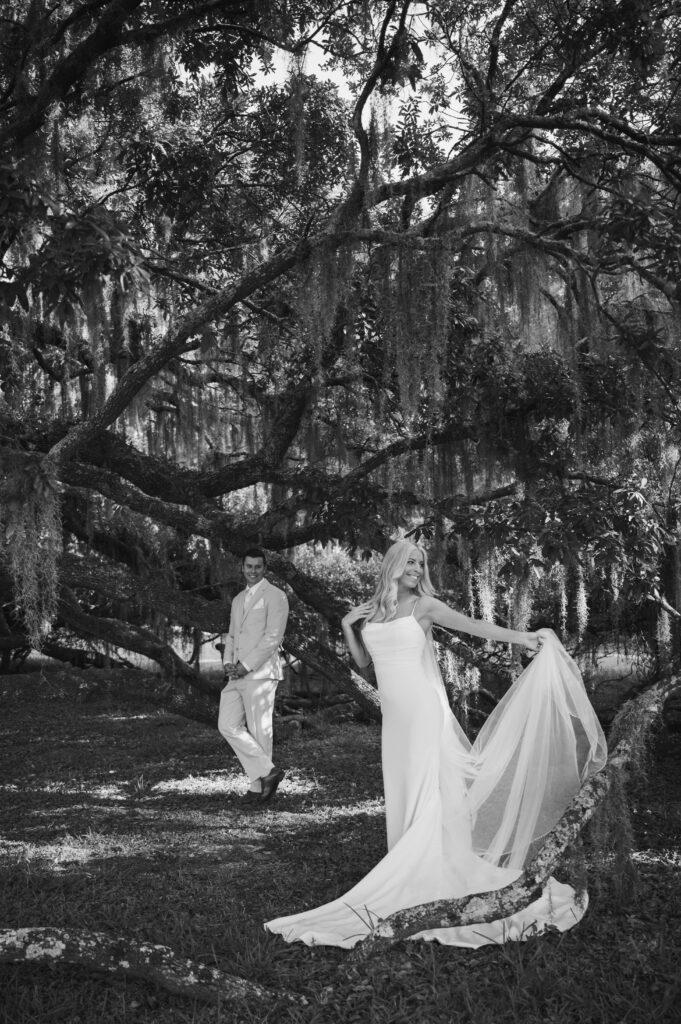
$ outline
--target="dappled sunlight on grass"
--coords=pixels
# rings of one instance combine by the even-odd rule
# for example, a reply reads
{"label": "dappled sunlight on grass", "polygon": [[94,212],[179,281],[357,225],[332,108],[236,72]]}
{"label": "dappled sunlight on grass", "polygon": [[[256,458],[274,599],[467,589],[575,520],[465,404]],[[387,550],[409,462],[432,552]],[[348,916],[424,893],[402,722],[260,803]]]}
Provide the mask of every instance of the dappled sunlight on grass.
{"label": "dappled sunlight on grass", "polygon": [[[321,904],[346,892],[385,854],[386,842],[380,766],[380,729],[353,723],[333,724],[312,718],[310,728],[294,733],[276,732],[275,756],[287,773],[271,804],[245,804],[241,798],[248,784],[230,750],[215,730],[135,704],[132,714],[103,701],[83,705],[66,699],[8,708],[0,754],[4,784],[0,788],[0,895],[6,927],[53,925],[169,945],[181,956],[196,958],[278,989],[290,988],[313,995],[311,1015],[275,1015],[267,1024],[337,1024],[370,1019],[378,1024],[460,1024],[472,1018],[485,1024],[609,1024],[649,1020],[644,1014],[668,989],[671,1000],[678,966],[679,878],[681,855],[674,844],[679,831],[677,776],[681,779],[681,757],[671,763],[666,791],[650,791],[650,812],[639,813],[640,843],[633,861],[639,878],[635,894],[613,895],[613,866],[605,863],[600,885],[590,874],[590,910],[573,933],[526,944],[476,952],[413,942],[365,963],[352,964],[343,950],[287,945],[262,929],[265,920]],[[57,1011],[65,984],[93,1009],[77,1023],[109,1019],[104,1009],[113,985],[79,972],[0,969],[0,983],[10,980],[17,1001],[36,986]],[[160,992],[154,1024],[224,1024],[230,1017],[213,1017]],[[149,989],[128,980],[126,989],[146,998]]]}
{"label": "dappled sunlight on grass", "polygon": [[96,858],[124,853],[128,856],[137,852],[133,849],[134,843],[128,843],[126,848],[122,847],[119,837],[114,838],[91,831],[81,836],[64,835],[60,840],[42,843],[0,840],[0,855],[16,858],[26,864],[32,863],[48,869],[60,870],[64,865],[85,864]]}
{"label": "dappled sunlight on grass", "polygon": [[122,712],[118,711],[114,713],[113,711],[91,716],[93,720],[102,720],[110,722],[123,722],[140,721],[153,719],[158,720],[162,717],[162,713],[155,711],[143,713]]}
{"label": "dappled sunlight on grass", "polygon": [[[178,778],[169,778],[153,784],[150,788],[152,796],[166,793],[203,796],[210,795],[219,795],[242,796],[247,786],[244,777],[235,773],[210,772],[202,775],[188,774]],[[289,771],[279,787],[277,795],[277,807],[281,802],[282,797],[302,797],[311,795],[320,791],[320,784],[315,774],[309,775],[295,769]]]}
{"label": "dappled sunlight on grass", "polygon": [[[102,785],[92,785],[85,783],[70,783],[54,781],[41,784],[24,785],[20,788],[24,793],[28,787],[34,793],[58,794],[67,795],[86,795],[102,799],[120,800],[126,798],[126,794],[119,783],[113,783]],[[15,784],[0,785],[0,792],[18,792],[20,787]]]}
{"label": "dappled sunlight on grass", "polygon": [[244,790],[244,781],[235,775],[193,775],[189,774],[181,778],[170,778],[154,784],[151,788],[152,794],[160,794],[167,793],[191,795],[241,795]]}

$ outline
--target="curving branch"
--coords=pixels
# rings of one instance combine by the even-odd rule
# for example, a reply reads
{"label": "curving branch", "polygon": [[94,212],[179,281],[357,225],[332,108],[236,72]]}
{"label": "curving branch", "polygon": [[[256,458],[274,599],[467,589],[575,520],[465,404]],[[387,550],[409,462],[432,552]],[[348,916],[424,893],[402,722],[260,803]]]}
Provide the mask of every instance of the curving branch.
{"label": "curving branch", "polygon": [[166,643],[149,630],[112,617],[95,616],[83,611],[71,589],[62,585],[58,607],[59,619],[76,632],[82,636],[88,637],[141,654],[157,662],[170,678],[179,678],[200,691],[210,695],[214,693],[213,688],[201,680],[197,671],[181,658],[170,644]]}
{"label": "curving branch", "polygon": [[369,684],[365,679],[327,648],[322,649],[320,645],[306,636],[296,635],[287,632],[283,645],[286,651],[313,671],[316,675],[327,679],[344,692],[348,694],[357,702],[372,721],[381,722],[381,706],[376,688]]}
{"label": "curving branch", "polygon": [[386,46],[387,34],[397,7],[396,0],[389,0],[380,30],[375,63],[364,84],[356,101],[350,122],[360,149],[360,165],[357,177],[357,188],[362,195],[366,189],[370,170],[371,155],[368,135],[362,123],[363,112],[370,97],[376,88],[383,80],[386,73],[398,58],[405,31],[405,24],[411,0],[404,0],[400,14],[398,25],[388,46]]}
{"label": "curving branch", "polygon": [[[244,0],[205,0],[205,2],[192,7],[162,21],[150,23],[139,28],[133,28],[122,34],[121,43],[125,45],[144,45],[172,32],[176,32],[205,15],[213,19],[220,13],[224,11],[233,16],[241,14],[253,16],[252,5]],[[229,32],[239,31],[252,38],[267,40],[264,35],[249,27],[236,24],[222,25],[216,22],[211,25],[209,21],[208,31],[225,30]]]}
{"label": "curving branch", "polygon": [[502,31],[511,14],[514,7],[516,6],[517,0],[505,0],[504,6],[495,23],[490,40],[489,51],[489,60],[486,78],[486,90],[489,95],[493,94],[497,75],[499,59],[499,47]]}
{"label": "curving branch", "polygon": [[201,329],[222,316],[231,308],[271,281],[279,277],[309,257],[314,248],[326,243],[326,238],[312,240],[308,238],[283,254],[266,261],[235,284],[231,284],[208,298],[184,317],[175,333],[160,342],[128,368],[100,409],[89,419],[73,427],[48,453],[48,459],[55,468],[70,460],[83,446],[92,441],[118,419],[145,384],[173,359],[201,346]]}
{"label": "curving branch", "polygon": [[681,147],[681,134],[647,133],[633,128],[626,122],[597,108],[577,108],[568,116],[553,114],[507,113],[499,116],[498,127],[501,132],[522,128],[540,128],[550,131],[571,131],[587,137],[591,136],[613,145],[625,152],[631,153],[654,164],[665,178],[677,188],[681,185],[681,174],[678,170],[678,153],[672,152],[667,159],[662,155],[665,148],[676,150]]}
{"label": "curving branch", "polygon": [[53,967],[59,964],[69,964],[119,977],[134,977],[155,983],[172,993],[215,1005],[223,1001],[256,1004],[266,1012],[278,1001],[290,1004],[305,1005],[306,999],[285,990],[274,991],[206,964],[179,956],[166,946],[149,943],[135,943],[121,937],[112,937],[100,932],[44,927],[15,928],[0,930],[0,963],[48,964]]}

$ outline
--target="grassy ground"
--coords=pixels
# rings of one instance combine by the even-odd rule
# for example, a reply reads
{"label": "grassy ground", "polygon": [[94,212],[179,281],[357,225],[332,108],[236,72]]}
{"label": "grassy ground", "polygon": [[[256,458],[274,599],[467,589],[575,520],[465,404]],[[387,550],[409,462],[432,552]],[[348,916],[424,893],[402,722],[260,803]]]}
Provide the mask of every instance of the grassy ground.
{"label": "grassy ground", "polygon": [[378,728],[370,725],[332,724],[319,718],[315,728],[278,737],[277,759],[291,769],[271,809],[251,811],[238,804],[243,785],[226,745],[215,732],[159,710],[141,697],[122,704],[109,695],[78,702],[78,683],[5,679],[0,745],[0,885],[3,926],[79,927],[168,945],[183,956],[200,959],[267,986],[304,993],[310,1002],[302,1010],[279,1005],[266,1015],[252,1008],[206,1007],[137,981],[108,980],[71,967],[0,966],[0,1024],[119,1024],[218,1024],[269,1022],[280,1024],[414,1024],[536,1024],[643,1024],[677,1021],[681,1002],[681,736],[658,736],[650,784],[637,795],[635,875],[622,884],[608,863],[590,878],[591,904],[585,920],[569,934],[472,952],[423,943],[403,943],[387,955],[354,966],[342,950],[289,946],[262,930],[263,920],[327,901],[351,887],[384,852]]}

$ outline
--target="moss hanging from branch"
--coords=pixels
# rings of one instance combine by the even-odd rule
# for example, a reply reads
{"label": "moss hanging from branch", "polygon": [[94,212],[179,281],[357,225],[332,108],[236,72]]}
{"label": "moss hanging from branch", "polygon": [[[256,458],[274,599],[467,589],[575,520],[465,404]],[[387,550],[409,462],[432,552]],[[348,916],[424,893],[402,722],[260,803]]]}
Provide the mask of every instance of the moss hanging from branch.
{"label": "moss hanging from branch", "polygon": [[323,354],[327,349],[332,335],[338,324],[339,311],[349,297],[355,263],[355,253],[351,246],[334,247],[326,246],[319,248],[300,275],[296,305],[303,330],[317,365],[321,365]]}
{"label": "moss hanging from branch", "polygon": [[498,579],[498,572],[500,565],[500,552],[493,546],[485,544],[478,557],[477,566],[473,574],[474,583],[480,617],[490,622],[495,622],[495,614]]}
{"label": "moss hanging from branch", "polygon": [[58,564],[62,546],[60,507],[58,484],[43,460],[24,455],[4,453],[0,473],[0,551],[10,570],[14,588],[14,599],[22,617],[31,646],[40,650],[44,638],[56,616],[58,599]]}
{"label": "moss hanging from branch", "polygon": [[306,120],[306,101],[309,95],[309,87],[305,75],[306,52],[291,54],[289,70],[289,115],[294,154],[294,169],[298,183],[302,182],[306,173],[307,129]]}
{"label": "moss hanging from branch", "polygon": [[468,730],[469,718],[471,707],[471,699],[479,692],[481,678],[479,670],[476,666],[462,660],[451,647],[436,643],[437,658],[449,700],[451,706],[464,729]]}
{"label": "moss hanging from branch", "polygon": [[564,565],[560,563],[555,563],[551,570],[551,574],[554,584],[557,604],[559,628],[561,636],[565,638],[567,631],[568,602],[567,585],[567,573]]}
{"label": "moss hanging from branch", "polygon": [[374,254],[372,260],[372,281],[378,328],[383,345],[385,385],[396,384],[405,424],[412,425],[417,415],[433,421],[440,409],[443,398],[442,371],[449,340],[452,272],[454,268],[448,239],[436,237],[417,247],[408,238],[396,247],[383,247]]}
{"label": "moss hanging from branch", "polygon": [[584,570],[582,565],[578,565],[576,572],[575,607],[575,613],[577,637],[581,640],[585,633],[588,625],[589,616],[588,595]]}

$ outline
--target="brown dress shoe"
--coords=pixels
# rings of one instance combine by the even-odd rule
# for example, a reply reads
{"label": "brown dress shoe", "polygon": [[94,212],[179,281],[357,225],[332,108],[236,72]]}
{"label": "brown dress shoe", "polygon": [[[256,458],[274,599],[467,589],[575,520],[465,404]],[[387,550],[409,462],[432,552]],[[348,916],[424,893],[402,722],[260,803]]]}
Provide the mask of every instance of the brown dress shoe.
{"label": "brown dress shoe", "polygon": [[274,794],[279,784],[285,775],[285,770],[273,767],[271,771],[265,776],[261,778],[262,791],[260,797],[263,802],[269,800]]}

